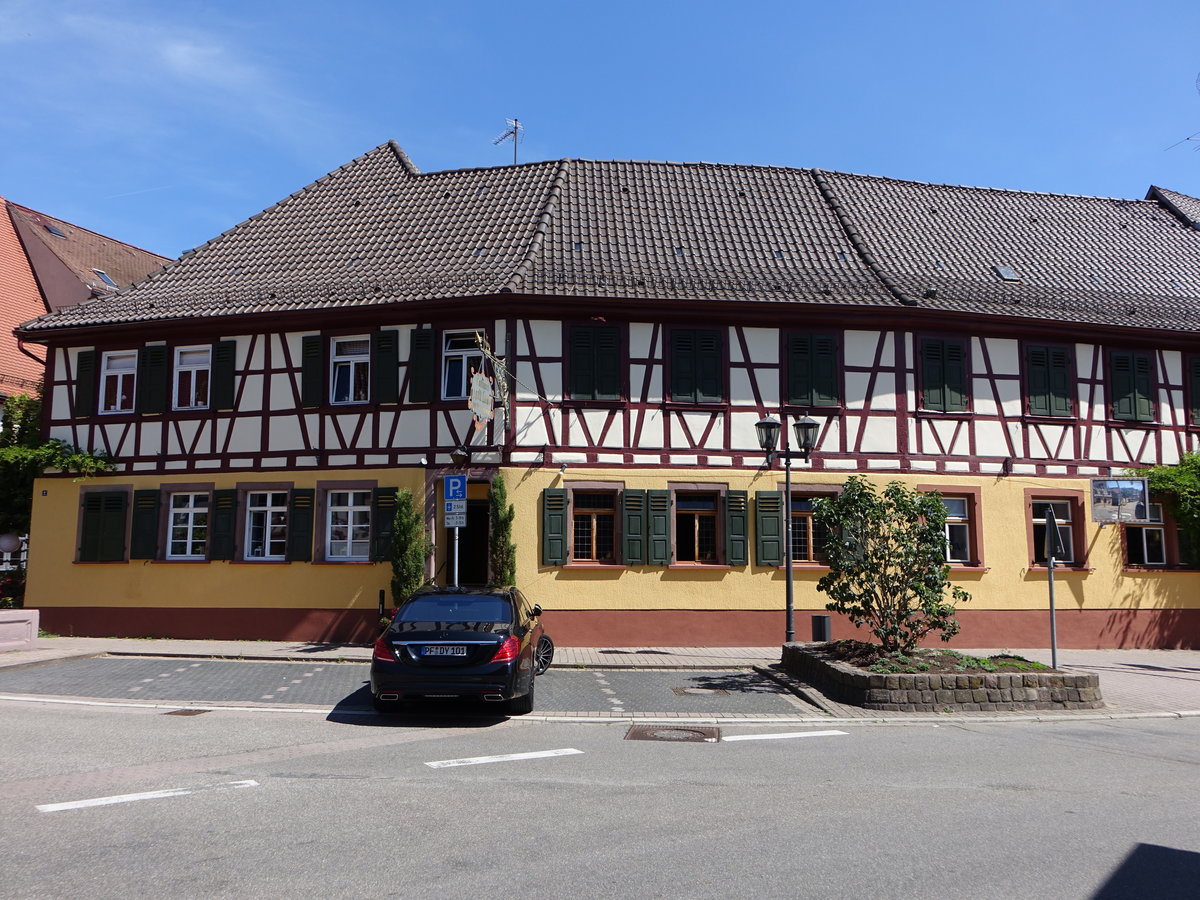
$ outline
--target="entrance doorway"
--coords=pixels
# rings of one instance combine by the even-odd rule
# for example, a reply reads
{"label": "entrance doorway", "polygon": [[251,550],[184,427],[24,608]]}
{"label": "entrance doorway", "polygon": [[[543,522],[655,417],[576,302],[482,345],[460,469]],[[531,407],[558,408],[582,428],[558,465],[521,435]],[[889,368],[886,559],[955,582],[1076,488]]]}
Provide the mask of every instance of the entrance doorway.
{"label": "entrance doorway", "polygon": [[489,504],[487,499],[470,499],[474,488],[482,488],[486,493],[488,485],[469,484],[468,491],[466,527],[459,530],[459,583],[463,586],[477,587],[486,585],[488,581]]}

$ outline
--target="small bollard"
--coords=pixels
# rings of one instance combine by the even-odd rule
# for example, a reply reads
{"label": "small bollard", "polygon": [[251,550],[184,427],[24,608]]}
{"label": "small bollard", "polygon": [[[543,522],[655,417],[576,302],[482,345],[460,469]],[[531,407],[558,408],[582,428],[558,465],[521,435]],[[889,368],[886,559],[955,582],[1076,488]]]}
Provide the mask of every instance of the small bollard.
{"label": "small bollard", "polygon": [[827,615],[812,615],[812,640],[815,642],[827,642],[831,641],[831,616]]}

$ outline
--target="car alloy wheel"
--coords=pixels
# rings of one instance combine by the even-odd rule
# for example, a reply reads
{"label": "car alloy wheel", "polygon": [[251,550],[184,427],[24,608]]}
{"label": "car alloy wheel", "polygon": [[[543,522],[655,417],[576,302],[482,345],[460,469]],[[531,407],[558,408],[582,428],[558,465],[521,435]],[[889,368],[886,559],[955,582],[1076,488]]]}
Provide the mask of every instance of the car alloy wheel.
{"label": "car alloy wheel", "polygon": [[551,639],[547,635],[542,635],[537,644],[534,651],[534,675],[542,675],[550,666],[552,662],[554,654],[554,645]]}

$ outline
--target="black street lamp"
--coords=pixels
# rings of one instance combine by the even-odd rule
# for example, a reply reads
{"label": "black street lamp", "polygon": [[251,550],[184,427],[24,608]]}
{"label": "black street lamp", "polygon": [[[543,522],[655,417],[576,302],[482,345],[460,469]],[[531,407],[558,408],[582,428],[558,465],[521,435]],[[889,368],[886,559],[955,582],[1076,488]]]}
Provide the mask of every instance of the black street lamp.
{"label": "black street lamp", "polygon": [[[799,450],[789,451],[787,431],[782,426],[781,420],[768,415],[755,424],[760,447],[766,454],[766,464],[769,468],[777,457],[783,459],[785,464],[785,527],[784,531],[785,547],[786,614],[785,630],[787,643],[794,641],[794,583],[792,537],[793,522],[791,484],[791,463],[792,459],[809,460],[819,432],[819,423],[807,416],[799,417],[793,424],[796,442]],[[783,448],[779,452],[775,450],[781,431],[783,435]]]}

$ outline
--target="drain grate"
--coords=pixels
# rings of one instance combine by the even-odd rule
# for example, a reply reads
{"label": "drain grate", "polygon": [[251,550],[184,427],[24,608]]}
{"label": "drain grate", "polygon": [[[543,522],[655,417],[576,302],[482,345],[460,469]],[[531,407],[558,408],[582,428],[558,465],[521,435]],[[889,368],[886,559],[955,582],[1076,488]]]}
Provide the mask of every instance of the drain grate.
{"label": "drain grate", "polygon": [[718,742],[720,734],[719,729],[714,727],[692,726],[644,725],[636,725],[630,727],[625,736],[625,740],[638,740],[680,742]]}
{"label": "drain grate", "polygon": [[210,712],[210,710],[202,709],[178,709],[166,713],[163,715],[180,716],[196,716]]}
{"label": "drain grate", "polygon": [[724,689],[714,688],[690,687],[676,687],[671,689],[676,695],[685,696],[708,695],[728,695],[728,691]]}

